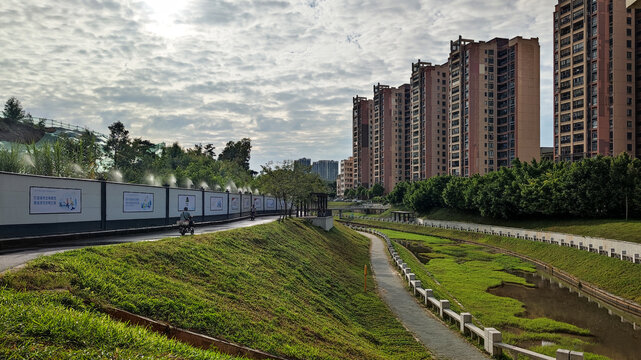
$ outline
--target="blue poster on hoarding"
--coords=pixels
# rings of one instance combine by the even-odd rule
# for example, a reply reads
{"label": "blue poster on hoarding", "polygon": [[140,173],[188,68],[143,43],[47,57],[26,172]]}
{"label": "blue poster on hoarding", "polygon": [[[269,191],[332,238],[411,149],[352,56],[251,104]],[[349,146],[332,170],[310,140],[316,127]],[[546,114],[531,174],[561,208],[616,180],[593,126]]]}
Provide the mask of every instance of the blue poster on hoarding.
{"label": "blue poster on hoarding", "polygon": [[29,214],[52,214],[75,213],[81,213],[82,193],[81,189],[56,188],[34,187],[30,187]]}
{"label": "blue poster on hoarding", "polygon": [[223,209],[223,197],[212,196],[210,199],[210,211],[222,211]]}

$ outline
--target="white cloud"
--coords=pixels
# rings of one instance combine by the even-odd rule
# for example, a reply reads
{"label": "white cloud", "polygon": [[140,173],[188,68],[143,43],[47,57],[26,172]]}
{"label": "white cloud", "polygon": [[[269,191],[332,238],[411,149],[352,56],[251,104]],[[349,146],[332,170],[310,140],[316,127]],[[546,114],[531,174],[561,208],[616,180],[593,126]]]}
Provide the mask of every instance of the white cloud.
{"label": "white cloud", "polygon": [[514,36],[539,37],[541,43],[542,95],[542,145],[552,145],[552,16],[554,1],[508,0],[479,1],[475,0],[413,0],[355,1],[293,0],[289,1],[251,0],[206,1],[136,0],[109,1],[89,0],[5,0],[0,3],[0,80],[0,100],[16,95],[32,114],[89,126],[105,133],[110,122],[121,120],[132,129],[132,135],[167,142],[179,141],[184,145],[213,142],[221,148],[226,141],[249,137],[253,140],[252,168],[257,168],[268,161],[302,157],[341,159],[350,155],[351,97],[357,95],[371,97],[372,85],[379,82],[395,86],[409,81],[411,62],[419,59],[441,64],[447,60],[449,41],[460,35],[477,40]]}

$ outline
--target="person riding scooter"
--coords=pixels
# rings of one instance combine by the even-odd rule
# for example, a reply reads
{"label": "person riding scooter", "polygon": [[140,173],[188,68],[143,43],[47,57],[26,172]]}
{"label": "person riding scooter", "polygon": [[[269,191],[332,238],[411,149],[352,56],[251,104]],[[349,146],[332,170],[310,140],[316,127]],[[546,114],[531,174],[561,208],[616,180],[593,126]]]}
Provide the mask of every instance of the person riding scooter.
{"label": "person riding scooter", "polygon": [[183,235],[188,232],[192,234],[193,236],[194,232],[193,221],[191,214],[188,211],[188,207],[185,207],[183,212],[181,213],[180,218],[178,222],[180,234]]}
{"label": "person riding scooter", "polygon": [[256,208],[255,205],[252,205],[250,215],[250,219],[253,220],[255,219],[256,212]]}

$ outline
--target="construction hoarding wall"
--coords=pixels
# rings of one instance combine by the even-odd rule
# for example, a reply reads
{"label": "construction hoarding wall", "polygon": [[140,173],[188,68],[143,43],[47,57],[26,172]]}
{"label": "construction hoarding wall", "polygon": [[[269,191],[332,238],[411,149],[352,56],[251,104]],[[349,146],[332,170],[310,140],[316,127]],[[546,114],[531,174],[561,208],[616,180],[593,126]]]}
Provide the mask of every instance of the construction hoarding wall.
{"label": "construction hoarding wall", "polygon": [[18,174],[0,172],[0,239],[45,235],[82,233],[83,232],[163,226],[174,224],[186,206],[196,221],[216,221],[241,217],[241,206],[244,217],[249,214],[253,202],[258,213],[276,212],[277,199],[269,197],[176,188],[107,182],[90,180],[61,178]]}

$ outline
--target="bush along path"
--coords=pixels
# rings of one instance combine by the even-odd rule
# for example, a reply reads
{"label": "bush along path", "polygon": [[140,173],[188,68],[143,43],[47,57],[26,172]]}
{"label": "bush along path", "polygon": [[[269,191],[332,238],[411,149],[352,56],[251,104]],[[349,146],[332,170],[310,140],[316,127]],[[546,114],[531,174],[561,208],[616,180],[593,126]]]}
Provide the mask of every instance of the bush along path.
{"label": "bush along path", "polygon": [[[386,258],[386,246],[379,237],[384,238],[387,242],[387,249],[392,255],[394,264],[398,266],[414,294],[423,298],[426,306],[433,307],[441,317],[454,323],[461,332],[479,340],[487,352],[493,355],[499,355],[504,351],[508,352],[514,356],[524,355],[536,358],[553,360],[554,358],[522,348],[504,343],[502,334],[493,328],[488,327],[482,329],[473,324],[471,314],[465,312],[460,314],[454,310],[460,307],[440,297],[434,293],[442,293],[445,287],[435,284],[430,274],[426,274],[420,263],[411,253],[400,246],[391,242],[388,236],[381,232],[367,228],[355,227],[356,230],[364,230],[372,234],[365,234],[373,240],[372,253],[372,263],[376,270],[375,252],[380,252],[382,257]],[[470,354],[464,357],[460,354],[453,356],[439,353],[439,341],[454,334],[442,325],[443,333],[436,335],[431,333],[428,341],[437,342],[429,345],[436,354],[449,358],[469,358]],[[573,326],[546,319],[530,320],[530,326],[545,326],[550,329],[558,329],[564,332],[582,330]],[[553,355],[556,350],[556,359],[566,359],[565,355],[573,355],[572,359],[583,359],[583,353],[574,351],[560,350],[553,349],[546,349],[548,354]],[[414,309],[414,317],[404,318],[402,312],[397,314],[408,328],[413,329],[412,322],[419,318],[419,312]],[[399,294],[404,292],[412,303],[417,304],[406,291],[405,286],[399,285]],[[444,351],[456,351],[460,345],[453,343]],[[504,314],[503,309],[493,309],[492,314]],[[525,264],[519,265],[519,261],[515,259],[511,265],[527,267]],[[441,239],[440,245],[447,247],[452,247],[446,244],[447,240]],[[482,256],[482,251],[476,251],[473,256]],[[500,262],[507,260],[502,255],[498,255]],[[473,283],[484,282],[479,279],[474,279]],[[463,303],[468,303],[471,299],[465,298]],[[390,305],[394,310],[396,296],[394,302]],[[409,266],[409,262],[416,269],[412,270]],[[404,283],[397,277],[395,279],[400,283]],[[540,320],[548,320],[544,325]],[[505,276],[517,277],[506,273]],[[389,264],[386,260],[385,265],[389,268]],[[417,279],[419,274],[423,281]],[[588,358],[594,359],[599,358],[592,356]],[[496,302],[489,305],[496,306]],[[475,310],[478,304],[474,304]],[[401,305],[402,309],[407,307]]]}

